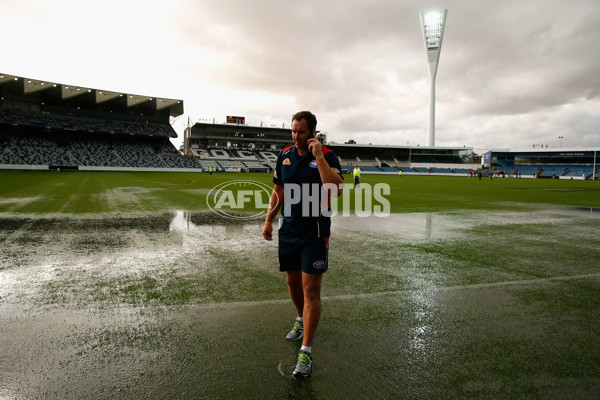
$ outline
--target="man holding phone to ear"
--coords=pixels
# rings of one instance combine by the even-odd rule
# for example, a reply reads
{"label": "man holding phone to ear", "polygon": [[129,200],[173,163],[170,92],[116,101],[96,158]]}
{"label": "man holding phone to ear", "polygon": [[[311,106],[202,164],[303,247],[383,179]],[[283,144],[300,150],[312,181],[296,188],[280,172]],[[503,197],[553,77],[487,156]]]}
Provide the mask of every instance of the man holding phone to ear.
{"label": "man holding phone to ear", "polygon": [[[292,116],[292,137],[294,144],[282,150],[278,157],[273,179],[274,186],[268,211],[262,233],[265,240],[272,240],[273,223],[280,209],[284,206],[283,218],[279,230],[279,257],[280,271],[285,271],[289,293],[296,309],[297,316],[293,327],[286,337],[289,341],[302,339],[302,346],[298,354],[298,361],[292,376],[306,378],[312,371],[312,342],[321,314],[321,302],[320,298],[322,275],[328,268],[328,256],[330,229],[331,223],[328,212],[328,195],[338,196],[342,190],[343,179],[339,160],[335,153],[324,147],[315,136],[317,121],[315,115],[308,111],[301,111]],[[312,197],[307,193],[302,193],[301,199],[313,198],[317,192],[320,204],[325,204],[316,215],[310,213],[305,216],[308,206],[303,209],[302,201],[294,202],[289,201],[291,188],[311,191]],[[324,183],[330,191],[322,191]],[[289,204],[284,205],[284,199],[288,199]]]}

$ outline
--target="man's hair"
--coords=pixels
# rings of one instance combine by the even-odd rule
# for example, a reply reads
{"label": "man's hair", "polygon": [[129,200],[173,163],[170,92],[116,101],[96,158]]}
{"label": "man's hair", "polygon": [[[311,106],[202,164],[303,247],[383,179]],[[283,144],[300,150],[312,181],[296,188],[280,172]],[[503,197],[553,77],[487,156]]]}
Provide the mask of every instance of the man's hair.
{"label": "man's hair", "polygon": [[292,122],[296,120],[297,121],[304,119],[307,121],[308,127],[311,133],[316,133],[316,130],[317,120],[316,116],[309,111],[300,111],[293,115],[292,120]]}

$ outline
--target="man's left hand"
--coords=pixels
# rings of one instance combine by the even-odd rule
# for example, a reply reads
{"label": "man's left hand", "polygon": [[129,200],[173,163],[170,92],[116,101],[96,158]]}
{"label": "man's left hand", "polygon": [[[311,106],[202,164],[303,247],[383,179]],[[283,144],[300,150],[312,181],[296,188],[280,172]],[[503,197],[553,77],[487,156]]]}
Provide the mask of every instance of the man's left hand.
{"label": "man's left hand", "polygon": [[321,157],[323,155],[322,150],[322,146],[321,142],[317,139],[313,137],[314,138],[310,138],[307,142],[309,151],[312,153],[315,158]]}

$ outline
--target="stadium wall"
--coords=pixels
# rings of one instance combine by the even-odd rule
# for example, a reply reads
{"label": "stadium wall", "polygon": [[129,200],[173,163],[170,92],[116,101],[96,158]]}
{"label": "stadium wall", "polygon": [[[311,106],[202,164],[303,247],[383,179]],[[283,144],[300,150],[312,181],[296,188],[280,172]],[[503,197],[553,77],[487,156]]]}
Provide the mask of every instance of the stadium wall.
{"label": "stadium wall", "polygon": [[[136,167],[111,167],[89,166],[80,166],[76,168],[64,169],[66,168],[59,169],[55,167],[52,168],[48,165],[34,165],[12,164],[0,164],[0,170],[29,171],[78,171],[101,172],[176,172],[197,173],[208,172],[207,170],[196,168],[158,168]],[[442,176],[467,177],[467,173],[444,173],[434,172],[430,173],[418,172],[411,172],[405,171],[401,175],[416,176]],[[377,172],[369,171],[363,171],[362,175],[398,175],[398,172],[391,172],[381,171]],[[586,180],[581,176],[561,176],[556,179],[577,180]],[[233,173],[240,173],[240,170],[225,168],[224,172]],[[522,175],[521,178],[526,179],[535,179],[536,175]],[[258,171],[250,170],[250,172],[260,172]],[[501,179],[498,176],[493,179]],[[352,174],[349,170],[348,174]]]}
{"label": "stadium wall", "polygon": [[183,168],[160,168],[138,167],[111,167],[89,166],[79,166],[78,169],[80,171],[86,171],[109,172],[203,172],[203,169]]}
{"label": "stadium wall", "polygon": [[414,168],[420,168],[418,167],[429,168],[438,168],[459,169],[471,169],[476,170],[482,167],[478,164],[460,164],[428,163],[411,163],[410,166]]}
{"label": "stadium wall", "polygon": [[80,166],[72,168],[52,168],[48,165],[35,165],[13,164],[0,164],[0,170],[29,171],[48,171],[52,170],[71,171],[87,171],[110,172],[197,172],[195,173],[203,172],[203,169],[197,168],[158,168],[136,167],[113,167],[91,166]]}
{"label": "stadium wall", "polygon": [[49,170],[49,166],[47,165],[35,165],[15,164],[0,164],[0,170]]}

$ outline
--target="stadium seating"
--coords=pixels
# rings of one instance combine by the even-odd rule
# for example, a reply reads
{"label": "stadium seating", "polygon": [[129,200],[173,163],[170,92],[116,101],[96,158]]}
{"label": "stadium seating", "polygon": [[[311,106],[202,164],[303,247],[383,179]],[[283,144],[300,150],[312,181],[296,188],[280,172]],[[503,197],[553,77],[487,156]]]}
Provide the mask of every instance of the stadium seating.
{"label": "stadium seating", "polygon": [[245,169],[246,167],[241,161],[225,160],[221,161],[219,161],[219,164],[227,170],[234,170],[239,171]]}
{"label": "stadium seating", "polygon": [[415,167],[411,169],[415,172],[424,173],[428,173],[431,171],[427,168],[421,167]]}
{"label": "stadium seating", "polygon": [[476,172],[472,169],[462,168],[453,168],[451,171],[452,173],[457,174],[466,174],[469,172],[474,173],[472,172]]}
{"label": "stadium seating", "polygon": [[114,167],[127,166],[127,163],[121,158],[117,154],[114,150],[114,145],[106,143],[101,143],[97,141],[87,140],[80,139],[82,140],[74,140],[71,142],[70,149],[71,153],[86,166],[105,166]]}
{"label": "stadium seating", "polygon": [[[167,122],[157,123],[158,117],[149,117],[149,121],[135,120],[135,116],[122,114],[119,119],[103,118],[98,110],[76,115],[66,115],[63,110],[55,114],[0,110],[0,165],[23,165],[75,169],[80,167],[186,169],[224,171],[272,171],[279,151],[257,150],[250,148],[224,147],[196,148],[192,149],[193,156],[183,156],[168,139],[177,136]],[[339,146],[335,150],[339,157],[344,171],[351,171],[357,164],[364,173],[397,173],[401,171],[408,174],[447,174],[466,175],[474,169],[455,167],[453,163],[437,165],[432,159],[416,161],[419,157],[424,158],[426,154],[413,151],[413,159],[410,163],[403,158],[403,149],[350,146]],[[520,164],[513,167],[499,165],[496,169],[512,176],[518,171],[522,176],[576,178],[591,178],[594,173],[592,165],[575,165]]]}
{"label": "stadium seating", "polygon": [[74,116],[19,112],[20,111],[0,111],[0,124],[4,124],[14,126],[34,127],[48,129],[55,129],[76,132],[90,132],[107,133],[129,135],[139,135],[172,137],[174,133],[173,129],[169,124],[146,123],[130,121],[124,121],[86,118]]}
{"label": "stadium seating", "polygon": [[44,137],[39,137],[31,140],[21,137],[16,137],[11,150],[15,155],[29,165],[45,165],[70,167],[79,165],[79,161],[67,152],[65,147],[60,146],[54,141]]}
{"label": "stadium seating", "polygon": [[[245,166],[249,169],[255,171],[267,171],[268,169],[267,163],[263,163],[256,161],[244,161]],[[273,163],[273,165],[272,169],[276,168],[275,167],[275,163]]]}
{"label": "stadium seating", "polygon": [[0,110],[0,164],[9,165],[19,165],[46,166],[59,168],[98,167],[106,167],[179,168],[203,168],[196,159],[182,156],[168,139],[177,136],[169,123],[158,123],[155,116],[152,121],[135,120],[135,116],[124,114],[115,119],[106,118],[106,113],[90,110],[77,111],[78,115],[67,114],[68,109],[55,106],[46,106],[57,113],[52,114],[47,112],[28,112],[17,110]]}
{"label": "stadium seating", "polygon": [[412,168],[408,167],[398,167],[398,170],[404,172],[402,173],[411,172],[415,172]]}
{"label": "stadium seating", "polygon": [[49,132],[28,128],[24,128],[17,125],[10,128],[10,132],[6,129],[1,130],[6,137],[2,140],[2,147],[0,151],[0,164],[17,165],[46,165],[53,167],[76,168],[80,166],[99,167],[131,167],[154,168],[194,168],[199,169],[203,166],[195,159],[182,156],[175,148],[167,137],[109,135],[84,132]]}
{"label": "stadium seating", "polygon": [[170,166],[164,161],[160,157],[154,149],[150,145],[143,143],[118,143],[115,147],[115,151],[122,159],[126,160],[129,165],[133,167],[158,168],[169,168]]}
{"label": "stadium seating", "polygon": [[173,168],[202,168],[201,164],[196,158],[192,157],[188,157],[182,156],[170,143],[166,143],[160,147],[158,152],[159,156]]}
{"label": "stadium seating", "polygon": [[505,169],[507,173],[512,175],[516,172],[526,176],[533,176],[541,178],[550,178],[554,175],[556,178],[565,177],[572,177],[581,178],[582,176],[589,177],[593,174],[593,166],[589,165],[554,165],[538,164],[532,165],[528,164],[526,165],[518,165],[513,168],[507,168]]}
{"label": "stadium seating", "polygon": [[12,142],[11,138],[3,138],[0,142],[0,164],[22,165],[27,164],[15,154],[11,150],[11,142]]}
{"label": "stadium seating", "polygon": [[432,167],[430,169],[432,173],[449,174],[453,173],[451,169],[449,168],[442,168]]}

